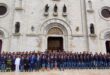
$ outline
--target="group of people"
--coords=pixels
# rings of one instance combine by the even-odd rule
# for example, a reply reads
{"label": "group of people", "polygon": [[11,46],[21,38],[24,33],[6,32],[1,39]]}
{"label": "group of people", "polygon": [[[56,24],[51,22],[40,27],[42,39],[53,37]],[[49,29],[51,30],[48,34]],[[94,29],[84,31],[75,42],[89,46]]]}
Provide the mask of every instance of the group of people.
{"label": "group of people", "polygon": [[96,68],[101,69],[110,68],[110,55],[109,53],[105,54],[99,53],[92,54],[91,52],[79,52],[81,53],[75,52],[77,53],[68,52],[62,51],[64,52],[51,52],[45,51],[47,52],[11,52],[13,53],[9,52],[2,52],[0,55],[0,71],[20,71],[22,72],[27,71],[31,71],[48,70],[57,69],[61,70],[70,69],[94,69]]}

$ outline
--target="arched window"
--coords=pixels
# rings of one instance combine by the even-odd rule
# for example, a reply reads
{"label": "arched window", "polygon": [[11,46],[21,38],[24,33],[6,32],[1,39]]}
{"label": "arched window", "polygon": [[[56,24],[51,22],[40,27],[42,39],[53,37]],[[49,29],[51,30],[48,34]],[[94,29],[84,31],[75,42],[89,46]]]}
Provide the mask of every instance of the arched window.
{"label": "arched window", "polygon": [[55,4],[54,8],[54,12],[57,12],[58,10],[58,8],[56,4]]}
{"label": "arched window", "polygon": [[20,22],[16,22],[15,27],[15,33],[19,33],[20,29]]}
{"label": "arched window", "polygon": [[67,11],[66,5],[64,5],[63,8],[63,12],[66,13]]}
{"label": "arched window", "polygon": [[49,10],[49,8],[48,3],[45,7],[45,12],[48,12]]}
{"label": "arched window", "polygon": [[90,25],[90,32],[91,34],[95,34],[94,24],[92,22]]}

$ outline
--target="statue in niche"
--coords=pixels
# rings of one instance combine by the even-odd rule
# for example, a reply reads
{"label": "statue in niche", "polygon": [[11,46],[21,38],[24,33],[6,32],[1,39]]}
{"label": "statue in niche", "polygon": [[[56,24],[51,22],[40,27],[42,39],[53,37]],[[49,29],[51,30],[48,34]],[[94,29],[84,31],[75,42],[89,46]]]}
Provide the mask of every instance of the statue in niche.
{"label": "statue in niche", "polygon": [[20,22],[16,22],[15,27],[15,33],[19,33],[20,29]]}
{"label": "statue in niche", "polygon": [[94,25],[92,24],[90,24],[90,32],[91,34],[95,34]]}
{"label": "statue in niche", "polygon": [[63,12],[66,13],[67,11],[67,9],[65,5],[63,7]]}
{"label": "statue in niche", "polygon": [[54,8],[54,12],[57,12],[58,8],[56,4],[55,4]]}
{"label": "statue in niche", "polygon": [[45,12],[48,12],[49,10],[49,8],[48,3],[45,7]]}

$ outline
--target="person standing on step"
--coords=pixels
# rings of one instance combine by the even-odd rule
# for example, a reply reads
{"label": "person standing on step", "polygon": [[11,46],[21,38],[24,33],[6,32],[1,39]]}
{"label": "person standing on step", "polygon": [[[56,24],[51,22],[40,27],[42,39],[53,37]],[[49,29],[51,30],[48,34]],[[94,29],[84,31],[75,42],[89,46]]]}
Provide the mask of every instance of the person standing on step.
{"label": "person standing on step", "polygon": [[19,69],[20,67],[20,60],[21,60],[20,56],[16,56],[18,57],[15,59],[15,71],[18,72],[21,70]]}

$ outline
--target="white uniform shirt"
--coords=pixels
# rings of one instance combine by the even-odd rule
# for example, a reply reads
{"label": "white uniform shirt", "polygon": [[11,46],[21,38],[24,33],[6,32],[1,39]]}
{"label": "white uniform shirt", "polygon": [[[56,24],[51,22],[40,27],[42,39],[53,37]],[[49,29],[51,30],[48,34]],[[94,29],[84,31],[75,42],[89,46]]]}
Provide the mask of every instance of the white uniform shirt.
{"label": "white uniform shirt", "polygon": [[15,65],[20,65],[20,58],[19,57],[15,59]]}

